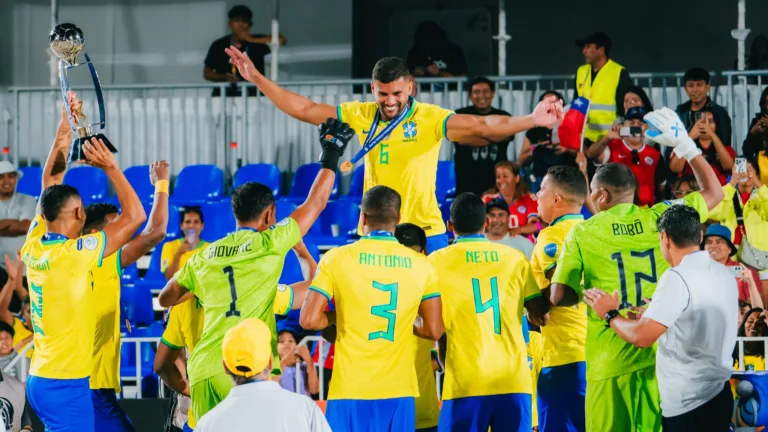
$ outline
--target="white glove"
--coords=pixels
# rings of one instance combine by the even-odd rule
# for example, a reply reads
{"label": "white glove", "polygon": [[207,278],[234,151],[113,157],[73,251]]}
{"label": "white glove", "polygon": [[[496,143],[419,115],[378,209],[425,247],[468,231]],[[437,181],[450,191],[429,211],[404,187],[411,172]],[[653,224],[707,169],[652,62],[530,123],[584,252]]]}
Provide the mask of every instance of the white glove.
{"label": "white glove", "polygon": [[676,156],[690,162],[692,159],[701,154],[701,150],[697,147],[695,143],[688,135],[687,130],[675,111],[665,107],[647,114],[643,117],[649,127],[646,133],[646,137],[655,142],[668,147],[672,148]]}

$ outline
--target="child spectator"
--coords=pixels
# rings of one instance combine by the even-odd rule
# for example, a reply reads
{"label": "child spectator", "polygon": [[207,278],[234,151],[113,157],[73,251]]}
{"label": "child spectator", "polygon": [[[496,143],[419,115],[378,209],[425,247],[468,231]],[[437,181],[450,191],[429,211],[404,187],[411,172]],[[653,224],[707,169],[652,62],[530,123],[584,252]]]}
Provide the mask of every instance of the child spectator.
{"label": "child spectator", "polygon": [[[720,180],[721,185],[727,184],[727,177],[734,164],[735,151],[728,143],[726,145],[718,133],[718,127],[713,113],[709,108],[705,108],[693,114],[696,120],[689,132],[689,136],[693,139],[701,150],[703,155],[707,161],[712,167]],[[693,175],[692,167],[686,161],[672,154],[669,159],[669,168],[672,173],[680,173],[687,176]]]}
{"label": "child spectator", "polygon": [[317,372],[308,348],[304,345],[297,347],[296,337],[290,330],[281,330],[278,335],[278,351],[280,358],[280,366],[282,370],[282,374],[280,377],[280,384],[282,388],[292,392],[296,392],[298,380],[298,387],[302,389],[303,393],[308,396],[319,393],[319,384]]}
{"label": "child spectator", "polygon": [[[15,333],[12,327],[7,323],[0,321],[0,371],[4,371],[6,367],[18,357],[18,353],[13,349],[13,337]],[[23,359],[18,362],[9,370],[4,372],[13,378],[22,379],[22,362],[27,360]]]}

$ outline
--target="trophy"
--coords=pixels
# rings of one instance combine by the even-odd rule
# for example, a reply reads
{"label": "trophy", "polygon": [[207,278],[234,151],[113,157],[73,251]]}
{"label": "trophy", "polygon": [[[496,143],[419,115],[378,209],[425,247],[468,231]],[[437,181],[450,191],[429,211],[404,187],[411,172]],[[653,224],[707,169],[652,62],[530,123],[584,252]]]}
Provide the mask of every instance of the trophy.
{"label": "trophy", "polygon": [[[103,94],[97,73],[87,53],[83,53],[85,62],[77,64],[77,59],[84,46],[84,39],[83,32],[75,24],[64,23],[58,25],[52,29],[49,39],[49,46],[53,54],[59,58],[59,76],[62,95],[72,130],[77,134],[72,143],[67,161],[74,162],[86,158],[82,150],[82,145],[93,137],[102,140],[109,150],[113,153],[118,152],[103,133],[93,134],[92,128],[99,126],[99,130],[105,129],[105,108]],[[67,70],[87,64],[92,78],[97,99],[100,119],[98,123],[86,124],[86,117],[80,109],[73,113],[67,101],[67,94],[70,90],[70,84]]]}

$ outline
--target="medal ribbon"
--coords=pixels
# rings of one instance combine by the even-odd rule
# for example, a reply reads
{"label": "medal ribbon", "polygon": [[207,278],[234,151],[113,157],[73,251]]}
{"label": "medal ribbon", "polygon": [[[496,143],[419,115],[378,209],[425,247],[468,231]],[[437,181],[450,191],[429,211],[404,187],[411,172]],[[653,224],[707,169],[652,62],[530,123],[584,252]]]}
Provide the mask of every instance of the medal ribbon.
{"label": "medal ribbon", "polygon": [[412,97],[409,97],[408,103],[404,110],[384,128],[380,134],[376,135],[380,119],[380,112],[377,110],[367,136],[363,146],[353,157],[350,163],[346,164],[349,168],[359,161],[389,135],[406,117],[414,101]]}

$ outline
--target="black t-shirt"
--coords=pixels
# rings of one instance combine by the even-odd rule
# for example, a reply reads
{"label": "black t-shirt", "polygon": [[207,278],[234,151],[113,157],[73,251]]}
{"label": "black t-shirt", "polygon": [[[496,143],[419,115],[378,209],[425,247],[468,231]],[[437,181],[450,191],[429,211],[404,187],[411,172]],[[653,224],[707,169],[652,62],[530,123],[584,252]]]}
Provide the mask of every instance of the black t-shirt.
{"label": "black t-shirt", "polygon": [[[214,41],[211,45],[205,59],[204,64],[212,69],[217,73],[222,74],[235,73],[240,81],[244,80],[241,76],[229,61],[229,57],[224,50],[233,44],[232,37],[228,35]],[[265,65],[264,56],[270,53],[270,49],[268,45],[264,44],[257,44],[245,43],[240,49],[245,51],[254,64],[257,70],[263,74],[265,71]],[[218,96],[219,90],[214,89],[214,96]],[[266,36],[260,34],[255,37],[261,37]],[[230,89],[227,93],[230,95]]]}
{"label": "black t-shirt", "polygon": [[[511,136],[509,140],[480,147],[461,145],[454,143],[455,151],[454,158],[456,177],[456,194],[471,192],[479,196],[495,186],[495,176],[494,167],[496,163],[507,160],[507,151],[509,143],[515,137]],[[458,114],[465,114],[485,116],[490,115],[499,115],[510,116],[509,112],[493,108],[487,113],[479,113],[473,105],[454,111]]]}
{"label": "black t-shirt", "polygon": [[546,174],[550,167],[559,165],[576,166],[575,161],[575,157],[568,153],[558,154],[555,149],[551,144],[539,144],[545,142],[551,142],[552,138],[552,129],[541,127],[537,127],[531,129],[526,132],[526,136],[531,143],[532,151],[532,173],[538,179],[542,179]]}
{"label": "black t-shirt", "polygon": [[441,71],[447,72],[453,75],[467,75],[467,64],[463,52],[459,46],[451,42],[446,42],[431,47],[415,46],[410,49],[408,55],[408,64],[411,71],[416,67],[427,67],[434,63]]}

